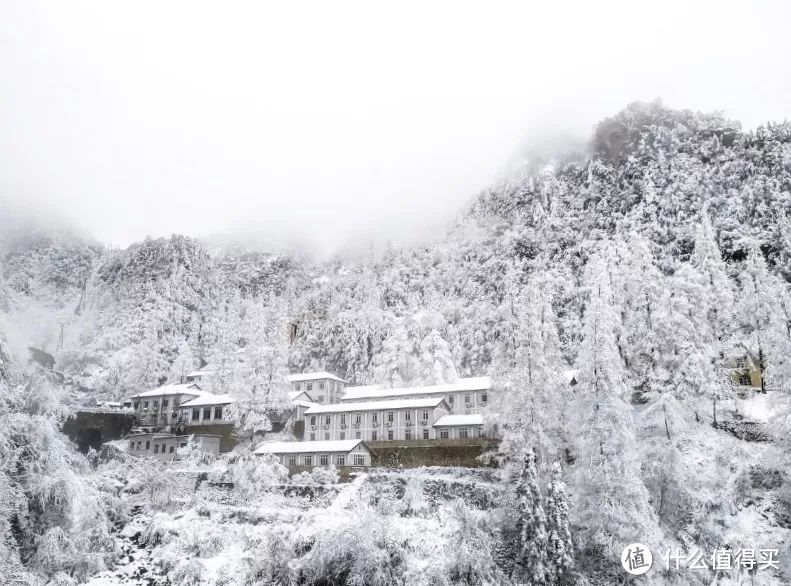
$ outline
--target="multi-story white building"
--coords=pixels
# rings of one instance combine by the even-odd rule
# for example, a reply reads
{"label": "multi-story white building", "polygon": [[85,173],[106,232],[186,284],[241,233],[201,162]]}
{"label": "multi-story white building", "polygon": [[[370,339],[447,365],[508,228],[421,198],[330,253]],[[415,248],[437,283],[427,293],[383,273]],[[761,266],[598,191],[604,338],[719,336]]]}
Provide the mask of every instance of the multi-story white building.
{"label": "multi-story white building", "polygon": [[180,413],[180,408],[183,403],[207,394],[196,383],[183,383],[179,384],[169,384],[131,396],[132,408],[136,414],[140,425],[144,427],[166,428],[177,423]]}
{"label": "multi-story white building", "polygon": [[452,414],[467,415],[480,413],[489,403],[489,395],[491,388],[491,379],[487,377],[470,377],[462,378],[455,382],[446,384],[416,387],[400,388],[381,388],[375,385],[347,388],[340,401],[344,403],[367,401],[391,400],[401,398],[426,398],[441,397],[445,399]]}
{"label": "multi-story white building", "polygon": [[292,385],[292,392],[304,392],[308,394],[311,400],[317,403],[336,403],[342,394],[346,385],[346,381],[330,373],[321,371],[323,372],[318,372],[290,375],[288,379]]}
{"label": "multi-story white building", "polygon": [[349,439],[363,439],[367,441],[380,441],[426,439],[435,439],[433,426],[440,418],[449,414],[449,408],[443,396],[431,398],[416,398],[322,405],[315,405],[304,411],[305,424],[304,439],[308,441],[339,441]]}

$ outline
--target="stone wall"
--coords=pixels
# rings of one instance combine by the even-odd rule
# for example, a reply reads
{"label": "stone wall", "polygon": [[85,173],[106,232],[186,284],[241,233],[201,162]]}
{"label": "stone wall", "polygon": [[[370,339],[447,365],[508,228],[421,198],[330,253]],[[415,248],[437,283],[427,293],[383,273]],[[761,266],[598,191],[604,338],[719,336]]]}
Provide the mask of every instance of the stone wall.
{"label": "stone wall", "polygon": [[106,412],[78,411],[75,416],[64,422],[62,430],[78,447],[81,452],[86,453],[91,447],[98,451],[102,443],[123,438],[131,429],[134,423],[134,414],[127,412]]}
{"label": "stone wall", "polygon": [[470,438],[466,439],[447,439],[396,441],[365,441],[373,454],[373,466],[392,468],[413,468],[425,466],[455,466],[471,468],[496,465],[490,458],[479,459],[482,455],[495,450],[498,442],[489,438]]}

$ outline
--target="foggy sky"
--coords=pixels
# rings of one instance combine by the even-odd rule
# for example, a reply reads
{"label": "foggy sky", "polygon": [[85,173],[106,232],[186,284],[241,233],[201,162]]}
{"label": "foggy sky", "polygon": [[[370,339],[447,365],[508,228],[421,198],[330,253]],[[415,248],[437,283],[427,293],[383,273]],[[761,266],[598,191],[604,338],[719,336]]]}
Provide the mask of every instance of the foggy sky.
{"label": "foggy sky", "polygon": [[309,244],[324,252],[366,241],[407,241],[453,216],[473,195],[503,176],[525,150],[562,137],[587,138],[596,122],[636,100],[662,99],[668,106],[722,112],[751,128],[768,120],[786,120],[791,106],[789,11],[784,2],[493,2],[465,3],[289,2],[45,2],[6,0],[0,4],[0,203],[67,217],[103,242],[122,246],[148,235],[251,235],[262,243]]}

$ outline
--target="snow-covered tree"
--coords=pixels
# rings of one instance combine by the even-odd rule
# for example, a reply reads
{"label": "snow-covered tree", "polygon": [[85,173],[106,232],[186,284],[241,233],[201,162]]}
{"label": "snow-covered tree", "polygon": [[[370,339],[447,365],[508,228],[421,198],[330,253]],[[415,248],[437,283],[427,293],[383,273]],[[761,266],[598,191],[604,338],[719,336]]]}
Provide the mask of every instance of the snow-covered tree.
{"label": "snow-covered tree", "polygon": [[547,530],[547,521],[538,482],[535,453],[531,450],[527,450],[524,456],[522,470],[515,489],[518,509],[515,513],[517,517],[516,531],[518,542],[516,549],[512,579],[517,584],[528,584],[538,586],[549,583],[549,538]]}
{"label": "snow-covered tree", "polygon": [[560,584],[570,579],[574,560],[574,552],[569,523],[569,502],[565,484],[562,479],[562,469],[560,463],[556,462],[552,465],[551,480],[548,486],[545,509],[547,522],[548,558],[547,562],[548,572],[548,583],[553,584]]}

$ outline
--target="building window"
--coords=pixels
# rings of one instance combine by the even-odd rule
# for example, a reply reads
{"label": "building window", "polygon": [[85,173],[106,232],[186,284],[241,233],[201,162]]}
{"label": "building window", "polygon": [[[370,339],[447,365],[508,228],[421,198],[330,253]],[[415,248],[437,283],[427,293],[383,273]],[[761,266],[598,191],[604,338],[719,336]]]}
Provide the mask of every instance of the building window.
{"label": "building window", "polygon": [[200,417],[200,412],[199,408],[193,408],[192,411],[192,421],[199,421]]}
{"label": "building window", "polygon": [[185,448],[187,446],[187,442],[181,442],[179,445],[180,448]]}
{"label": "building window", "polygon": [[468,429],[466,428],[460,428],[459,431],[459,438],[465,439],[469,437],[468,434]]}
{"label": "building window", "polygon": [[322,382],[319,382],[319,390],[324,390],[325,386],[325,384],[322,380]]}
{"label": "building window", "polygon": [[146,441],[145,449],[148,450],[150,449],[150,441]]}
{"label": "building window", "polygon": [[147,409],[149,404],[148,401],[144,401],[143,404],[143,408],[146,409]]}
{"label": "building window", "polygon": [[325,432],[324,437],[325,441],[329,441],[330,439],[330,434],[329,432]]}
{"label": "building window", "polygon": [[343,425],[345,425],[346,421],[346,414],[341,414],[340,417],[340,423]]}
{"label": "building window", "polygon": [[735,367],[738,368],[747,368],[747,358],[745,357],[740,357],[735,359]]}
{"label": "building window", "polygon": [[743,373],[739,375],[739,384],[743,386],[752,386],[751,376],[747,373]]}
{"label": "building window", "polygon": [[288,466],[296,466],[297,464],[297,459],[296,455],[292,455],[288,457]]}
{"label": "building window", "polygon": [[137,410],[138,410],[139,406],[139,402],[137,401],[135,401],[134,404],[134,409]]}
{"label": "building window", "polygon": [[392,423],[394,420],[394,412],[390,411],[389,413],[388,411],[388,422]]}
{"label": "building window", "polygon": [[324,403],[324,396],[318,396],[317,398],[317,402],[320,403]]}
{"label": "building window", "polygon": [[388,430],[387,435],[387,439],[389,440],[393,440],[393,430],[391,429],[392,430]]}
{"label": "building window", "polygon": [[483,434],[483,429],[482,427],[478,427],[477,430],[477,437],[485,437],[484,432]]}
{"label": "building window", "polygon": [[133,450],[135,449],[135,445],[134,441],[130,441],[129,447],[132,451]]}
{"label": "building window", "polygon": [[137,444],[137,449],[140,450],[141,450],[142,442],[138,441]]}
{"label": "building window", "polygon": [[328,414],[325,418],[325,423],[326,425],[330,425],[331,423],[331,416],[329,415]]}
{"label": "building window", "polygon": [[310,441],[315,441],[315,433],[311,433],[310,436]]}
{"label": "building window", "polygon": [[339,466],[345,466],[345,455],[341,454],[340,454],[336,456],[336,465]]}
{"label": "building window", "polygon": [[406,411],[405,414],[405,420],[407,421],[411,421],[411,411]]}
{"label": "building window", "polygon": [[353,457],[353,465],[356,466],[364,466],[365,464],[365,459],[364,455],[358,454],[354,454]]}
{"label": "building window", "polygon": [[453,405],[454,401],[454,395],[449,395],[448,397],[448,401],[449,405]]}
{"label": "building window", "polygon": [[345,432],[340,432],[339,437],[340,440],[345,440]]}
{"label": "building window", "polygon": [[449,430],[446,428],[444,428],[440,430],[440,438],[445,439],[447,439],[449,436]]}
{"label": "building window", "polygon": [[378,413],[373,413],[372,415],[372,419],[373,423],[377,423],[378,421]]}
{"label": "building window", "polygon": [[307,383],[306,388],[307,391],[311,391],[313,388],[313,387],[312,383]]}
{"label": "building window", "polygon": [[203,421],[207,421],[211,419],[211,408],[209,407],[204,407],[203,412]]}
{"label": "building window", "polygon": [[486,403],[488,399],[487,393],[482,393],[481,396],[481,403]]}
{"label": "building window", "polygon": [[422,418],[424,421],[428,421],[429,419],[429,412],[428,410],[424,410],[422,414]]}
{"label": "building window", "polygon": [[222,419],[222,406],[216,406],[214,410],[214,420],[218,420]]}
{"label": "building window", "polygon": [[319,456],[319,464],[322,466],[328,466],[329,464],[329,455],[325,454],[323,454]]}
{"label": "building window", "polygon": [[312,455],[305,455],[304,458],[304,465],[307,466],[312,466],[313,464],[313,460]]}
{"label": "building window", "polygon": [[361,413],[360,415],[359,413],[355,415],[355,422],[356,424],[360,424],[361,422]]}
{"label": "building window", "polygon": [[356,431],[355,434],[355,439],[361,439],[361,433],[360,431]]}
{"label": "building window", "polygon": [[157,454],[159,453],[159,444],[155,444],[154,447],[154,453]]}
{"label": "building window", "polygon": [[377,441],[377,433],[374,429],[374,431],[372,431],[371,437],[372,441]]}
{"label": "building window", "polygon": [[169,453],[174,453],[175,446],[171,445],[169,448]]}
{"label": "building window", "polygon": [[316,423],[316,418],[315,416],[311,416],[310,419],[310,423],[311,425],[315,425]]}
{"label": "building window", "polygon": [[468,404],[470,403],[470,396],[469,394],[465,394],[465,403]]}
{"label": "building window", "polygon": [[424,428],[423,431],[423,439],[429,439],[429,430],[428,428]]}
{"label": "building window", "polygon": [[162,402],[162,408],[163,410],[167,408],[169,403],[167,399],[163,399]]}
{"label": "building window", "polygon": [[405,439],[407,440],[411,440],[411,429],[407,428],[405,431]]}

